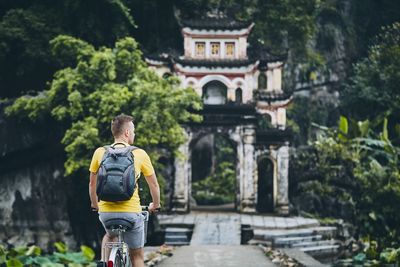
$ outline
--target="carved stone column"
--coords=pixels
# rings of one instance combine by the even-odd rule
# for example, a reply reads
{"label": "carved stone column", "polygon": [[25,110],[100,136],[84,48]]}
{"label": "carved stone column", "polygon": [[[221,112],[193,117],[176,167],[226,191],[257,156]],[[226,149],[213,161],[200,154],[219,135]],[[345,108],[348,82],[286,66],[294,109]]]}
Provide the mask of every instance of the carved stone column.
{"label": "carved stone column", "polygon": [[242,210],[241,209],[241,205],[243,182],[243,177],[244,177],[243,173],[244,157],[243,140],[241,136],[242,128],[243,127],[237,126],[234,131],[230,132],[229,135],[230,139],[234,141],[236,144],[236,158],[237,156],[236,165],[236,182],[235,203],[235,209],[238,211]]}
{"label": "carved stone column", "polygon": [[289,184],[288,181],[289,159],[289,148],[288,143],[278,149],[277,159],[278,171],[278,189],[276,201],[276,205],[275,209],[278,214],[285,215],[289,215],[289,205],[288,188]]}
{"label": "carved stone column", "polygon": [[255,212],[256,202],[256,181],[255,176],[257,172],[256,168],[255,149],[255,135],[256,133],[254,128],[249,128],[247,127],[243,129],[243,151],[242,149],[243,156],[243,164],[242,166],[243,170],[241,178],[241,211],[246,212]]}
{"label": "carved stone column", "polygon": [[190,134],[186,133],[186,142],[179,147],[179,155],[175,158],[175,162],[174,164],[175,168],[175,172],[174,189],[172,201],[172,210],[179,212],[189,212],[189,198],[191,169],[190,162],[190,154],[191,152],[189,148],[190,138]]}

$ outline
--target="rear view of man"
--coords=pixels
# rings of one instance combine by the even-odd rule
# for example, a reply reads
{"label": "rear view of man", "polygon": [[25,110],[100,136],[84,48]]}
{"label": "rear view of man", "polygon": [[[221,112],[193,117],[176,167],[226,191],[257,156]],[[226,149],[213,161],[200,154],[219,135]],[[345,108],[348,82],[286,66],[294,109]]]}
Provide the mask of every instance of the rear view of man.
{"label": "rear view of man", "polygon": [[[89,169],[90,173],[89,192],[91,203],[91,207],[99,211],[99,218],[105,228],[105,221],[115,218],[129,219],[134,225],[131,230],[124,233],[124,241],[129,245],[131,259],[133,267],[144,267],[144,219],[141,213],[141,207],[138,192],[138,186],[136,186],[130,199],[123,201],[106,201],[100,200],[98,203],[98,197],[96,193],[96,188],[99,170],[104,156],[106,152],[106,148],[100,147],[94,153]],[[144,150],[137,148],[132,148],[133,155],[136,184],[141,172],[145,177],[149,187],[153,202],[149,204],[149,212],[153,212],[160,208],[160,194],[159,185],[152,164],[148,155]],[[133,144],[135,135],[135,129],[132,117],[122,114],[115,117],[111,124],[111,130],[114,137],[114,143],[110,146],[113,148],[119,148],[128,147]],[[115,241],[115,237],[107,230],[102,242],[103,249],[105,243]],[[107,260],[109,251],[102,250],[102,262]]]}

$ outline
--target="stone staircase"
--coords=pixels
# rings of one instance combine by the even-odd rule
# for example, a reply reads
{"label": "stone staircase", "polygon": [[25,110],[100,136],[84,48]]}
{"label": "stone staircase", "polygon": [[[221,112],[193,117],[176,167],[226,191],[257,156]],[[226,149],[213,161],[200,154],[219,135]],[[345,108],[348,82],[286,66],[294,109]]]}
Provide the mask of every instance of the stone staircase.
{"label": "stone staircase", "polygon": [[189,245],[190,243],[191,237],[193,230],[188,227],[182,226],[180,227],[167,227],[165,230],[165,244],[167,245],[176,246]]}
{"label": "stone staircase", "polygon": [[[297,251],[305,256],[311,256],[319,260],[331,259],[338,254],[340,247],[340,243],[334,239],[338,231],[336,227],[320,226],[319,222],[315,219],[299,217],[284,217],[255,214],[243,214],[224,212],[192,212],[184,215],[172,214],[163,214],[159,215],[160,224],[165,231],[165,242],[167,245],[222,244],[226,243],[233,244],[263,244],[284,250]],[[197,233],[193,232],[194,229]]]}
{"label": "stone staircase", "polygon": [[309,227],[290,229],[270,229],[260,228],[254,229],[254,237],[249,243],[263,243],[271,246],[275,248],[289,248],[298,249],[318,259],[322,259],[328,257],[336,255],[339,251],[339,243],[334,238],[336,231],[336,227],[314,225]]}

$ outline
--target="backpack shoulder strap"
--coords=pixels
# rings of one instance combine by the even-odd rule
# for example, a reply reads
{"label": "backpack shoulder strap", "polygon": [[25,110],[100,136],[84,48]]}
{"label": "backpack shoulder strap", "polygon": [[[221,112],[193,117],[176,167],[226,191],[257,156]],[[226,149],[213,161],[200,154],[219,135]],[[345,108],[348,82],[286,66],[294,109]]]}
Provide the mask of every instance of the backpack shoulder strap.
{"label": "backpack shoulder strap", "polygon": [[[139,147],[134,146],[130,146],[128,147],[129,151],[130,157],[132,161],[132,163],[133,165],[135,160],[134,158],[133,151],[139,149]],[[135,173],[135,178],[136,180],[139,179],[140,175],[140,173],[137,177]],[[137,186],[137,184],[135,184],[135,189]]]}
{"label": "backpack shoulder strap", "polygon": [[133,154],[134,149],[135,150],[139,148],[135,146],[130,146],[126,147],[127,151],[126,149],[127,152],[126,155],[129,155],[133,160],[134,155]]}
{"label": "backpack shoulder strap", "polygon": [[99,166],[101,166],[107,157],[108,155],[109,148],[113,146],[110,145],[107,145],[102,147],[105,149],[104,155],[103,153],[102,159]]}

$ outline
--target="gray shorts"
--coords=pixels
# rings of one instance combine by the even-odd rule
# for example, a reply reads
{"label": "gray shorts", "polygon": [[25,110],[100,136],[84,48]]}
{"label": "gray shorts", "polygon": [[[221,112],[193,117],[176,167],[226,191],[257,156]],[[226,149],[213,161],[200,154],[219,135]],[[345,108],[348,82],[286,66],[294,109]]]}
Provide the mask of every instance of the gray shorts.
{"label": "gray shorts", "polygon": [[134,224],[132,229],[123,233],[123,240],[127,243],[129,248],[134,249],[140,248],[144,247],[144,217],[141,213],[125,212],[99,212],[99,218],[103,226],[107,233],[111,236],[117,236],[114,232],[106,229],[104,222],[110,219],[121,218],[128,220]]}

